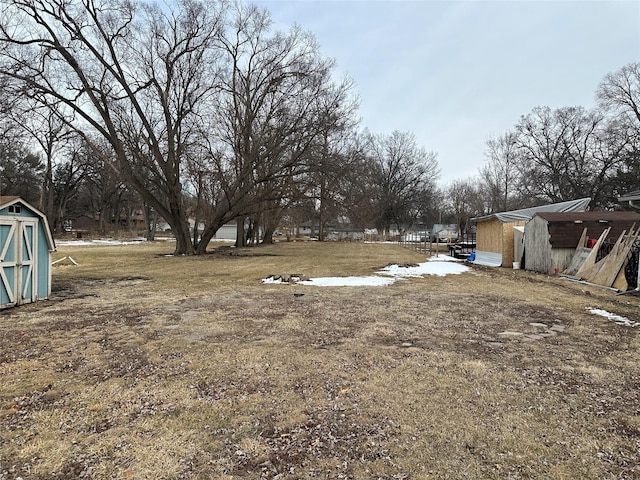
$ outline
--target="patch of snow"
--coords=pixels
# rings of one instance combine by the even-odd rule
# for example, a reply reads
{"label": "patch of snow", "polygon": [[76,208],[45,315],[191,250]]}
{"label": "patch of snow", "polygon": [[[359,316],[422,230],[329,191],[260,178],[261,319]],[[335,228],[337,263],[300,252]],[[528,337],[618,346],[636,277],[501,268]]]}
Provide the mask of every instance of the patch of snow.
{"label": "patch of snow", "polygon": [[300,285],[317,286],[382,286],[389,285],[395,282],[396,278],[388,278],[377,276],[350,276],[348,277],[323,277],[299,282]]}
{"label": "patch of snow", "polygon": [[58,240],[55,242],[57,247],[58,246],[85,246],[92,245],[91,241],[80,240],[62,241]]}
{"label": "patch of snow", "polygon": [[84,246],[107,245],[132,245],[141,244],[146,242],[145,238],[140,237],[133,239],[106,239],[78,240],[66,240],[56,241],[56,246]]}
{"label": "patch of snow", "polygon": [[[139,238],[125,239],[104,238],[102,239],[56,240],[56,246],[87,246],[110,245],[131,245],[142,244],[147,242],[146,238],[142,237],[137,237]],[[171,237],[156,237],[155,242],[160,242],[164,241],[169,242],[175,242],[175,238]],[[210,239],[210,243],[235,243],[231,240],[223,239],[214,239]]]}
{"label": "patch of snow", "polygon": [[271,276],[268,277],[261,280],[261,283],[266,284],[283,284],[286,283],[281,280],[283,279],[277,279],[276,281],[275,277]]}
{"label": "patch of snow", "polygon": [[617,324],[622,326],[633,327],[640,327],[640,322],[634,322],[625,317],[605,311],[605,310],[590,308],[587,307],[587,310],[592,314],[602,316],[609,319],[609,320],[613,321]]}
{"label": "patch of snow", "polygon": [[280,276],[274,276],[272,275],[262,280],[262,283],[267,284],[282,284],[301,283],[300,281],[300,277],[294,276],[292,276],[288,279],[283,278]]}
{"label": "patch of snow", "polygon": [[428,261],[442,261],[455,262],[464,263],[466,259],[462,259],[456,258],[446,254],[437,254],[434,256],[430,257]]}
{"label": "patch of snow", "polygon": [[[425,275],[432,275],[443,276],[453,274],[459,274],[469,271],[469,267],[460,264],[459,260],[449,256],[441,255],[441,256],[433,258],[426,262],[412,266],[390,265],[378,271],[375,275],[367,276],[323,277],[297,282],[298,285],[315,286],[382,286],[389,285],[402,278],[419,277]],[[261,280],[264,284],[289,283],[270,277]]]}
{"label": "patch of snow", "polygon": [[408,266],[390,265],[377,272],[383,275],[390,275],[396,277],[419,277],[425,275],[431,275],[444,276],[452,274],[460,274],[469,271],[469,267],[459,264],[451,257],[446,258],[444,257],[438,257],[442,260],[432,260],[413,266]]}

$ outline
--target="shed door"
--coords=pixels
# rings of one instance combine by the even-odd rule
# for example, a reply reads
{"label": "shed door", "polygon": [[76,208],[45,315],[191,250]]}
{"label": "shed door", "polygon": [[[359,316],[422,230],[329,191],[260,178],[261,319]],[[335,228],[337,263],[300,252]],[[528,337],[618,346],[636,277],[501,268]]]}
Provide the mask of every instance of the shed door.
{"label": "shed door", "polygon": [[36,261],[35,257],[37,233],[37,220],[0,219],[0,308],[8,307],[34,301],[36,296]]}

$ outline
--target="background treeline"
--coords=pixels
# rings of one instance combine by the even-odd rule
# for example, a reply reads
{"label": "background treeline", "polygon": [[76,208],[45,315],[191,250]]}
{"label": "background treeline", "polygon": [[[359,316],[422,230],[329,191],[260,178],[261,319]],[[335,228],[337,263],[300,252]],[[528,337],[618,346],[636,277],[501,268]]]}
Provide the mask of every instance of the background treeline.
{"label": "background treeline", "polygon": [[580,106],[558,108],[536,107],[530,113],[523,115],[513,128],[500,136],[487,141],[486,161],[476,177],[453,182],[448,188],[448,195],[456,215],[463,221],[470,216],[506,211],[554,202],[590,197],[592,209],[619,209],[617,197],[640,189],[640,63],[631,63],[612,73],[606,74],[595,92],[596,106],[590,110]]}
{"label": "background treeline", "polygon": [[[487,142],[486,163],[477,176],[440,187],[437,154],[418,145],[412,132],[370,133],[358,121],[358,99],[351,79],[338,78],[332,61],[322,56],[313,36],[295,26],[287,31],[274,31],[267,11],[240,3],[185,1],[165,6],[124,1],[2,0],[0,40],[1,176],[0,195],[20,195],[46,213],[55,232],[63,231],[66,222],[87,214],[99,222],[99,230],[128,229],[142,215],[150,238],[156,221],[162,216],[176,237],[176,253],[203,253],[219,227],[232,220],[260,235],[259,241],[269,242],[280,224],[316,223],[321,240],[326,222],[347,217],[355,228],[377,228],[381,232],[452,220],[464,230],[473,216],[538,204],[590,196],[594,207],[612,207],[618,195],[639,188],[640,64],[631,64],[605,77],[597,91],[598,107],[590,111],[578,106],[554,110],[541,106],[521,118],[511,131]],[[244,229],[238,237],[241,245],[247,238]]]}

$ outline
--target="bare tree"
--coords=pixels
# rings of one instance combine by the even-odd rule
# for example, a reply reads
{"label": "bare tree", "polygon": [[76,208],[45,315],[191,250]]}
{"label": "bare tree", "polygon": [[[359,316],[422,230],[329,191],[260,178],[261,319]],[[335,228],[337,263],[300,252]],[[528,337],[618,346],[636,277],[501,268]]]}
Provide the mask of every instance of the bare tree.
{"label": "bare tree", "polygon": [[489,211],[493,212],[506,211],[520,207],[518,188],[520,178],[519,157],[516,132],[508,132],[501,136],[487,141],[486,163],[480,170],[480,179],[483,184],[489,205]]}
{"label": "bare tree", "polygon": [[379,228],[388,232],[394,223],[401,230],[411,227],[420,214],[424,201],[425,193],[435,189],[435,183],[439,175],[439,170],[436,154],[417,146],[415,137],[412,133],[395,131],[388,135],[370,135],[367,144],[367,155],[371,160],[371,166],[374,183],[378,188],[378,195],[376,199],[378,216],[376,223]]}
{"label": "bare tree", "polygon": [[[617,71],[606,75],[598,87],[596,95],[600,105],[606,112],[612,114],[616,117],[608,131],[617,133],[616,138],[624,137],[628,138],[627,148],[622,151],[614,147],[615,153],[622,157],[622,161],[617,171],[611,201],[623,194],[640,189],[640,62],[635,62],[624,66]],[[621,130],[627,131],[620,135]]]}
{"label": "bare tree", "polygon": [[378,217],[378,209],[379,205],[377,201],[380,197],[380,187],[374,174],[376,169],[374,162],[366,153],[367,135],[357,134],[352,137],[344,154],[347,158],[346,163],[349,167],[342,171],[340,187],[342,199],[342,207],[352,224],[363,229],[374,226]]}
{"label": "bare tree", "polygon": [[468,232],[470,226],[469,222],[471,218],[482,213],[477,210],[477,204],[476,199],[479,195],[478,188],[478,183],[473,179],[464,179],[460,180],[455,180],[448,185],[446,189],[446,203],[450,214],[455,220],[459,234]]}
{"label": "bare tree", "polygon": [[[59,115],[51,113],[57,110],[57,105],[47,105],[46,100],[36,101],[23,97],[16,100],[15,106],[11,111],[11,116],[14,122],[22,128],[37,144],[44,157],[44,171],[38,204],[38,208],[45,213],[52,227],[55,222],[55,213],[53,179],[53,174],[56,164],[56,159],[64,149],[71,136],[71,132],[65,123],[61,120]],[[42,106],[43,102],[47,106]]]}
{"label": "bare tree", "polygon": [[537,108],[530,114],[522,118],[517,127],[522,176],[521,185],[531,198],[540,198],[554,202],[570,200],[578,198],[592,197],[592,206],[602,204],[611,186],[611,182],[622,159],[622,154],[628,147],[630,139],[626,132],[618,128],[598,110],[588,111],[581,107],[566,107],[552,111],[548,108]]}
{"label": "bare tree", "polygon": [[[96,133],[108,141],[115,153],[117,170],[170,225],[176,237],[176,253],[193,253],[183,199],[181,168],[190,125],[197,122],[201,102],[212,90],[215,77],[215,42],[218,31],[220,4],[204,5],[195,1],[187,1],[164,9],[148,4],[137,4],[122,0],[106,2],[93,0],[10,0],[3,2],[4,10],[0,24],[0,42],[2,46],[1,72],[19,81],[20,87],[35,99],[43,99],[48,104],[60,104],[65,110],[58,115],[90,144]],[[153,189],[141,172],[151,173]]]}
{"label": "bare tree", "polygon": [[630,115],[640,122],[640,62],[635,62],[624,66],[617,71],[606,75],[598,87],[596,94],[601,106],[607,109],[617,110]]}
{"label": "bare tree", "polygon": [[318,142],[325,125],[318,99],[325,97],[332,89],[331,74],[333,63],[321,57],[313,36],[295,27],[287,32],[270,33],[270,18],[265,10],[238,5],[235,15],[225,29],[221,39],[222,51],[220,91],[215,100],[210,123],[203,125],[202,136],[207,138],[207,150],[200,155],[200,169],[207,174],[202,186],[207,197],[204,229],[196,248],[198,253],[204,252],[210,239],[223,224],[235,218],[243,225],[245,218],[253,215],[266,205],[282,198],[291,186],[290,179],[307,171],[307,158]]}
{"label": "bare tree", "polygon": [[563,183],[566,179],[565,147],[564,140],[568,128],[567,124],[561,121],[556,112],[547,107],[536,107],[531,113],[522,117],[516,127],[518,138],[518,146],[521,153],[522,185],[529,198],[538,198],[542,197],[552,202],[565,201],[565,192]]}
{"label": "bare tree", "polygon": [[55,207],[52,228],[54,232],[60,232],[66,220],[72,220],[83,214],[87,213],[89,205],[82,197],[82,189],[87,173],[88,165],[87,152],[88,146],[77,138],[66,147],[62,160],[57,164],[53,172],[53,179],[54,203]]}
{"label": "bare tree", "polygon": [[584,197],[592,197],[592,207],[614,207],[616,196],[640,186],[636,177],[640,167],[639,141],[640,132],[640,63],[632,63],[605,76],[597,91],[600,109],[588,110],[582,107],[566,107],[553,110],[548,107],[538,107],[521,117],[514,130],[497,139],[488,141],[487,163],[480,173],[484,196],[489,211],[517,208],[544,201],[556,202]]}
{"label": "bare tree", "polygon": [[96,155],[95,148],[99,146],[101,142],[95,141],[92,148],[85,149],[85,169],[83,182],[85,197],[91,213],[98,216],[98,227],[103,234],[112,229],[119,231],[122,213],[120,202],[127,192],[127,188],[122,178],[116,172],[110,164],[116,161],[110,148],[102,142],[105,150]]}
{"label": "bare tree", "polygon": [[318,237],[320,241],[324,241],[325,229],[325,223],[340,213],[345,200],[344,189],[346,172],[350,167],[351,156],[349,154],[357,121],[355,116],[359,102],[349,94],[354,85],[351,80],[345,79],[342,83],[336,86],[317,99],[318,105],[319,119],[321,123],[319,142],[309,157],[309,170],[310,190],[315,201],[319,232]]}

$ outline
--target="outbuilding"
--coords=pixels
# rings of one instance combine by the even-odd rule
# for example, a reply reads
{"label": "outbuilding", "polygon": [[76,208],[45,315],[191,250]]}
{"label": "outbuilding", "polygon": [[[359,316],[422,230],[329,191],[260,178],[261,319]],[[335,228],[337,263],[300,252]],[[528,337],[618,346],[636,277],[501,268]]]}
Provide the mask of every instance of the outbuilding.
{"label": "outbuilding", "polygon": [[511,267],[513,263],[520,263],[522,258],[515,258],[514,238],[521,238],[514,233],[515,227],[523,227],[537,212],[555,212],[582,211],[587,209],[591,199],[584,198],[576,200],[517,210],[497,213],[471,219],[476,225],[476,255],[474,263],[490,266],[496,266]]}
{"label": "outbuilding", "polygon": [[[624,232],[628,233],[635,223],[635,228],[640,227],[640,213],[625,211],[589,211],[587,212],[538,212],[526,223],[524,238],[526,269],[537,272],[551,274],[561,273],[569,267],[577,247],[586,247],[592,245],[606,229],[610,229],[609,238],[616,239]],[[587,245],[579,245],[585,227],[587,231]]]}
{"label": "outbuilding", "polygon": [[51,290],[51,253],[56,249],[45,215],[30,205],[19,197],[11,196],[0,196],[0,308],[5,308],[49,298]]}

